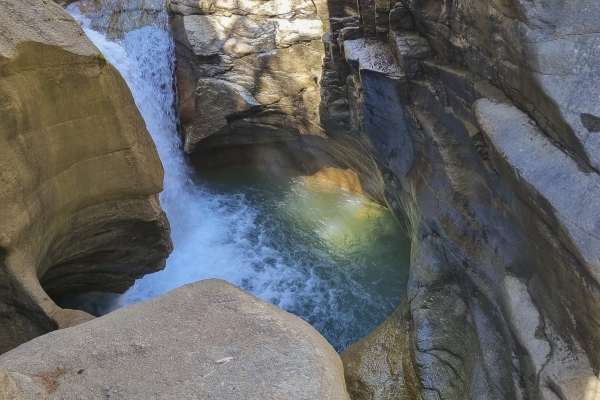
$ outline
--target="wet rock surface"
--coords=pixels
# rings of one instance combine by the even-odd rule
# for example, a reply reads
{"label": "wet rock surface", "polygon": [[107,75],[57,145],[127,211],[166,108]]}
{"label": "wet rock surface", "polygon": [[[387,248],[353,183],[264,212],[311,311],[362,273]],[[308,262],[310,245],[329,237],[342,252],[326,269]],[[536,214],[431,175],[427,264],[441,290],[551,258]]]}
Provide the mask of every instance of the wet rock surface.
{"label": "wet rock surface", "polygon": [[41,334],[89,320],[92,316],[79,311],[60,309],[49,297],[73,292],[98,290],[122,292],[139,276],[164,268],[164,261],[172,247],[166,218],[160,207],[157,195],[162,189],[162,167],[155,148],[126,84],[116,70],[106,62],[75,21],[60,7],[52,2],[29,0],[25,1],[3,1],[0,7],[0,183],[0,354]]}
{"label": "wet rock surface", "polygon": [[0,395],[5,382],[13,382],[9,388],[17,389],[22,399],[99,398],[129,399],[190,398],[215,399],[348,399],[344,383],[343,369],[339,356],[321,335],[303,320],[261,300],[226,282],[212,279],[186,285],[154,299],[121,309],[90,322],[69,329],[53,332],[0,356]]}
{"label": "wet rock surface", "polygon": [[[484,6],[468,1],[404,1],[358,8],[364,38],[347,38],[344,28],[335,28],[325,38],[327,52],[324,77],[337,73],[340,78],[323,90],[347,94],[348,113],[330,111],[326,94],[321,105],[324,126],[347,126],[357,142],[365,142],[379,170],[387,203],[413,237],[411,275],[404,306],[380,328],[342,354],[349,391],[354,398],[384,399],[402,397],[413,381],[405,362],[413,366],[419,389],[408,398],[441,399],[556,399],[596,398],[596,390],[599,288],[596,244],[599,202],[593,140],[594,114],[600,101],[588,84],[598,79],[598,71],[589,65],[594,58],[597,23],[591,19],[600,9],[587,2],[493,2]],[[355,18],[332,1],[330,7],[339,21]],[[382,15],[362,17],[373,10],[389,10],[389,27],[382,29]],[[582,24],[573,24],[572,15],[580,15]],[[585,17],[575,12],[573,7],[589,12]],[[565,61],[575,57],[578,61],[566,66]]]}

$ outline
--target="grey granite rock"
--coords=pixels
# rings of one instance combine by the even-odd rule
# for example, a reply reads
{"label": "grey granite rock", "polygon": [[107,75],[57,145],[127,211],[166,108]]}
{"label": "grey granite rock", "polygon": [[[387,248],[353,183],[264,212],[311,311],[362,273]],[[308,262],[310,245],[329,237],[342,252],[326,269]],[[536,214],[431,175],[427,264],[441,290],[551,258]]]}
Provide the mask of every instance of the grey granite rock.
{"label": "grey granite rock", "polygon": [[[559,56],[544,61],[547,71],[541,74],[527,72],[523,65],[535,63],[548,36],[533,45],[538,53],[527,53],[531,32],[547,29],[530,21],[541,22],[543,11],[561,2],[520,9],[498,2],[479,9],[473,2],[404,1],[416,25],[417,33],[394,27],[378,39],[336,40],[341,51],[331,45],[327,53],[332,59],[325,67],[348,77],[334,89],[348,94],[349,114],[332,113],[351,129],[353,140],[334,135],[348,148],[360,144],[377,164],[386,202],[413,238],[411,276],[401,318],[394,318],[342,354],[351,395],[357,398],[381,399],[398,397],[413,380],[397,371],[414,369],[419,388],[412,396],[426,399],[593,398],[596,384],[599,291],[596,241],[598,198],[595,194],[598,177],[589,158],[568,140],[572,132],[561,120],[572,106],[543,97],[553,88],[538,89],[550,75],[565,77],[561,96],[578,91],[565,86],[575,79],[563,68]],[[587,112],[578,121],[595,131],[594,112]],[[584,94],[581,99],[586,108],[595,105],[597,100]],[[527,11],[530,25],[525,28],[517,14]],[[565,50],[546,43],[546,53]],[[402,338],[407,336],[409,351],[402,352]],[[349,68],[345,69],[336,58],[344,57]],[[332,38],[341,38],[341,33],[331,32]]]}
{"label": "grey granite rock", "polygon": [[181,287],[154,299],[123,308],[88,323],[45,335],[0,356],[0,395],[8,372],[23,400],[58,399],[221,399],[288,399],[325,400],[348,399],[344,383],[343,368],[338,355],[325,339],[303,320],[261,300],[224,281],[206,280]]}
{"label": "grey granite rock", "polygon": [[[288,2],[270,0],[245,2],[217,1],[200,2],[172,0],[167,5],[172,14],[172,22],[178,60],[177,71],[182,123],[186,141],[185,152],[192,153],[209,148],[232,146],[232,139],[239,146],[245,135],[239,135],[239,129],[250,129],[257,135],[261,129],[271,133],[264,138],[249,141],[270,142],[287,141],[292,134],[297,140],[303,135],[320,135],[321,131],[318,113],[320,98],[319,84],[321,59],[324,53],[321,38],[328,24],[326,1],[295,0]],[[220,98],[213,106],[219,108],[219,102],[227,102],[219,113],[219,119],[225,123],[214,125],[210,111],[206,112],[204,95],[207,79],[222,80],[222,84],[213,84],[210,89],[211,99]],[[229,96],[232,85],[239,85],[253,102],[233,107],[224,98]],[[276,132],[281,132],[282,139],[277,141]]]}

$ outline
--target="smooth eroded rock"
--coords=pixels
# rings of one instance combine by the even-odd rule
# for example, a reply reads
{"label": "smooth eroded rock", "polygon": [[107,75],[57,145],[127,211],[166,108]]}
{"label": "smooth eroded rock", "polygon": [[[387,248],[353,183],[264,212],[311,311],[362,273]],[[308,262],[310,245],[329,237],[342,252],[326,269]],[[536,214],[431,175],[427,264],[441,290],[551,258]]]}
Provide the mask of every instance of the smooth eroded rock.
{"label": "smooth eroded rock", "polygon": [[115,68],[108,63],[68,13],[55,3],[39,0],[14,1],[8,0],[0,4],[0,354],[40,334],[88,320],[92,317],[79,311],[61,309],[48,297],[93,290],[123,292],[136,278],[163,268],[165,259],[172,249],[168,223],[158,201],[158,194],[162,189],[163,170],[154,145],[125,82]]}
{"label": "smooth eroded rock", "polygon": [[[597,397],[599,284],[598,279],[598,182],[597,163],[598,75],[595,59],[599,8],[588,0],[536,2],[405,0],[388,4],[373,0],[359,1],[361,32],[352,26],[354,19],[337,10],[326,39],[326,57],[323,68],[321,116],[329,120],[326,126],[349,127],[345,133],[327,136],[340,147],[373,157],[377,165],[386,202],[412,238],[410,277],[404,307],[396,312],[404,318],[391,319],[343,353],[349,392],[356,399],[420,398],[425,399],[592,399]],[[403,374],[413,370],[416,378]]]}
{"label": "smooth eroded rock", "polygon": [[329,343],[308,324],[299,318],[261,300],[224,281],[213,279],[186,285],[154,299],[123,308],[90,322],[68,329],[47,334],[0,356],[0,365],[7,370],[14,381],[23,400],[71,398],[152,399],[289,399],[324,400],[347,399],[341,360]]}

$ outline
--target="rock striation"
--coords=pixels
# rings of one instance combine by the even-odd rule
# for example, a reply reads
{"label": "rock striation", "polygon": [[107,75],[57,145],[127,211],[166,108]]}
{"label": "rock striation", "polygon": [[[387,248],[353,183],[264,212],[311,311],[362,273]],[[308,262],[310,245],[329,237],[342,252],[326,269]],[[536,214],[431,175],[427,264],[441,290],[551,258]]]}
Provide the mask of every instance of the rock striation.
{"label": "rock striation", "polygon": [[172,248],[168,223],[159,203],[158,194],[162,189],[163,170],[154,145],[125,82],[88,39],[78,24],[60,7],[52,2],[37,0],[7,0],[0,3],[0,347],[1,353],[44,333],[92,319],[87,313],[59,308],[51,299],[70,292],[104,291],[123,292],[139,277],[163,268],[165,260]]}
{"label": "rock striation", "polygon": [[5,381],[9,390],[17,390],[22,400],[71,398],[160,399],[173,398],[232,399],[308,399],[341,400],[348,399],[341,360],[329,343],[306,322],[223,281],[213,279],[186,285],[156,298],[121,309],[87,323],[45,335],[0,356],[0,396]]}
{"label": "rock striation", "polygon": [[[350,134],[369,139],[381,175],[385,199],[413,238],[411,274],[405,302],[388,322],[343,354],[350,394],[356,398],[396,398],[413,389],[416,375],[419,391],[410,398],[555,399],[595,398],[599,362],[597,349],[600,293],[598,276],[599,182],[595,158],[594,120],[600,115],[600,97],[594,92],[599,73],[594,62],[600,9],[586,1],[521,2],[421,1],[358,2],[361,35],[335,28],[325,39],[330,68],[340,75],[338,91],[348,93]],[[339,20],[356,20],[355,15],[339,13]]]}

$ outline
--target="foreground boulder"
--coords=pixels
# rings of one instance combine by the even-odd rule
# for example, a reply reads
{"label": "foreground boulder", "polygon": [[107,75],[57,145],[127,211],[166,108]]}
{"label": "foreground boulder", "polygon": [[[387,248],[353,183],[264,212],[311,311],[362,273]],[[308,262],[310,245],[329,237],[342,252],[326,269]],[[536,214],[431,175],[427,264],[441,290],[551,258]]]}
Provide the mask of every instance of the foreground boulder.
{"label": "foreground boulder", "polygon": [[165,259],[172,249],[167,220],[158,200],[158,194],[162,189],[163,170],[154,145],[125,82],[85,35],[80,26],[56,3],[39,0],[7,0],[0,2],[0,354],[43,333],[91,319],[90,315],[77,311],[60,309],[51,299],[67,293],[98,290],[119,292],[126,290],[137,277],[163,268]]}
{"label": "foreground boulder", "polygon": [[48,398],[173,399],[347,399],[341,362],[338,355],[325,339],[306,322],[223,281],[212,279],[187,285],[154,299],[121,309],[90,322],[68,329],[47,334],[0,356],[0,372],[5,368],[23,400]]}

